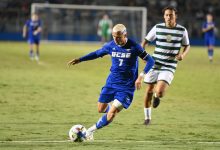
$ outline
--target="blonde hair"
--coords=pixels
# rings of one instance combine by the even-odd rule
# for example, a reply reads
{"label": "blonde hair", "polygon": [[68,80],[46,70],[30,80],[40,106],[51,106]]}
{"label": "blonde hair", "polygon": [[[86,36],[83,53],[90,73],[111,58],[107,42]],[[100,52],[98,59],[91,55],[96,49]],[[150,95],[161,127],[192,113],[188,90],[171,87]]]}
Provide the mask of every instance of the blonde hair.
{"label": "blonde hair", "polygon": [[126,34],[127,33],[126,28],[123,24],[116,24],[113,28],[113,32],[124,34]]}

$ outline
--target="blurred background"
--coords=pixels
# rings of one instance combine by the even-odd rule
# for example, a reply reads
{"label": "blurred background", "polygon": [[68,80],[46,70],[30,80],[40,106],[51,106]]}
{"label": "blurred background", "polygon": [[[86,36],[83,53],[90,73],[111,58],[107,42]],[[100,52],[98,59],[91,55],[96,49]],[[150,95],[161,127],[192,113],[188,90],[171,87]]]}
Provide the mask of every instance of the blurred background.
{"label": "blurred background", "polygon": [[[95,6],[103,5],[112,6],[143,7],[147,8],[147,32],[157,23],[163,22],[163,16],[161,11],[165,6],[170,5],[175,6],[178,10],[178,23],[186,27],[189,33],[190,40],[192,45],[203,45],[203,35],[201,31],[202,24],[205,20],[206,13],[211,13],[214,15],[214,19],[217,28],[216,33],[217,38],[216,45],[220,45],[219,36],[220,38],[220,33],[218,32],[220,21],[220,0],[208,0],[210,1],[202,0],[133,0],[110,0],[112,1],[104,0],[0,0],[0,40],[2,41],[6,40],[19,41],[25,40],[22,37],[22,29],[24,24],[26,20],[30,18],[31,10],[31,3],[56,4],[63,4],[86,5],[97,5]],[[63,10],[44,10],[42,14],[39,14],[41,18],[43,23],[42,40],[56,40],[79,41],[98,41],[100,40],[97,34],[97,30],[96,30],[98,22],[104,12],[105,11],[99,13],[95,12],[82,11],[79,13]],[[140,22],[136,20],[141,20],[141,14],[136,13],[132,20],[126,20],[130,23],[137,26],[136,28],[133,26],[127,28],[135,30],[134,34],[141,34],[138,24],[140,24]],[[113,24],[121,21],[119,20],[125,18],[124,21],[127,19],[122,14],[112,13],[112,15],[110,11],[106,13],[108,13],[113,21]],[[81,20],[81,23],[77,24],[77,20]],[[84,34],[90,35],[83,38]],[[142,40],[141,38],[138,38],[138,42]]]}

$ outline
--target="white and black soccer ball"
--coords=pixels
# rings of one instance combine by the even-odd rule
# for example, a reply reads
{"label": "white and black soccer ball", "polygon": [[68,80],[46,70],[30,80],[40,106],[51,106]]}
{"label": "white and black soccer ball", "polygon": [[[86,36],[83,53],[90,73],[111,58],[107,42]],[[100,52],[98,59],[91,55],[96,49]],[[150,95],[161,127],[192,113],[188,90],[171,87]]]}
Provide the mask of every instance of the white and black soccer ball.
{"label": "white and black soccer ball", "polygon": [[86,136],[85,138],[86,132],[86,128],[82,125],[79,124],[77,125],[72,126],[70,130],[69,131],[69,137],[71,141],[76,142],[82,142],[86,140]]}

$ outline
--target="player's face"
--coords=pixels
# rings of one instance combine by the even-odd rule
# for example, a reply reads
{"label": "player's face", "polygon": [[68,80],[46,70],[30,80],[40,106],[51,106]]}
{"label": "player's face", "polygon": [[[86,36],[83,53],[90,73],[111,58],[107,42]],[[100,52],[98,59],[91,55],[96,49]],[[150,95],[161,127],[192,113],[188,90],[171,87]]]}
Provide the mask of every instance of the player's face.
{"label": "player's face", "polygon": [[38,16],[35,14],[33,14],[31,19],[33,20],[31,21],[37,21],[38,20]]}
{"label": "player's face", "polygon": [[174,27],[176,24],[176,16],[175,11],[167,9],[166,11],[165,9],[164,16],[165,23],[167,27]]}
{"label": "player's face", "polygon": [[126,43],[126,34],[124,34],[120,32],[112,32],[112,35],[114,40],[117,45],[125,45]]}
{"label": "player's face", "polygon": [[213,18],[212,15],[208,14],[206,17],[208,22],[212,22]]}

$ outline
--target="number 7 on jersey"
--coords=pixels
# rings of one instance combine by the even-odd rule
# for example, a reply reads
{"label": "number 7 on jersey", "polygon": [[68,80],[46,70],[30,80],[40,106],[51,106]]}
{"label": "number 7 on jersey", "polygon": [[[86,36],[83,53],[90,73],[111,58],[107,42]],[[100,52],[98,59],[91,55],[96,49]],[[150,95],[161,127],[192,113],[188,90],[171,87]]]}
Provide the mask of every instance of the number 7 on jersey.
{"label": "number 7 on jersey", "polygon": [[123,62],[123,59],[119,59],[120,63],[119,62],[119,66],[122,66]]}

